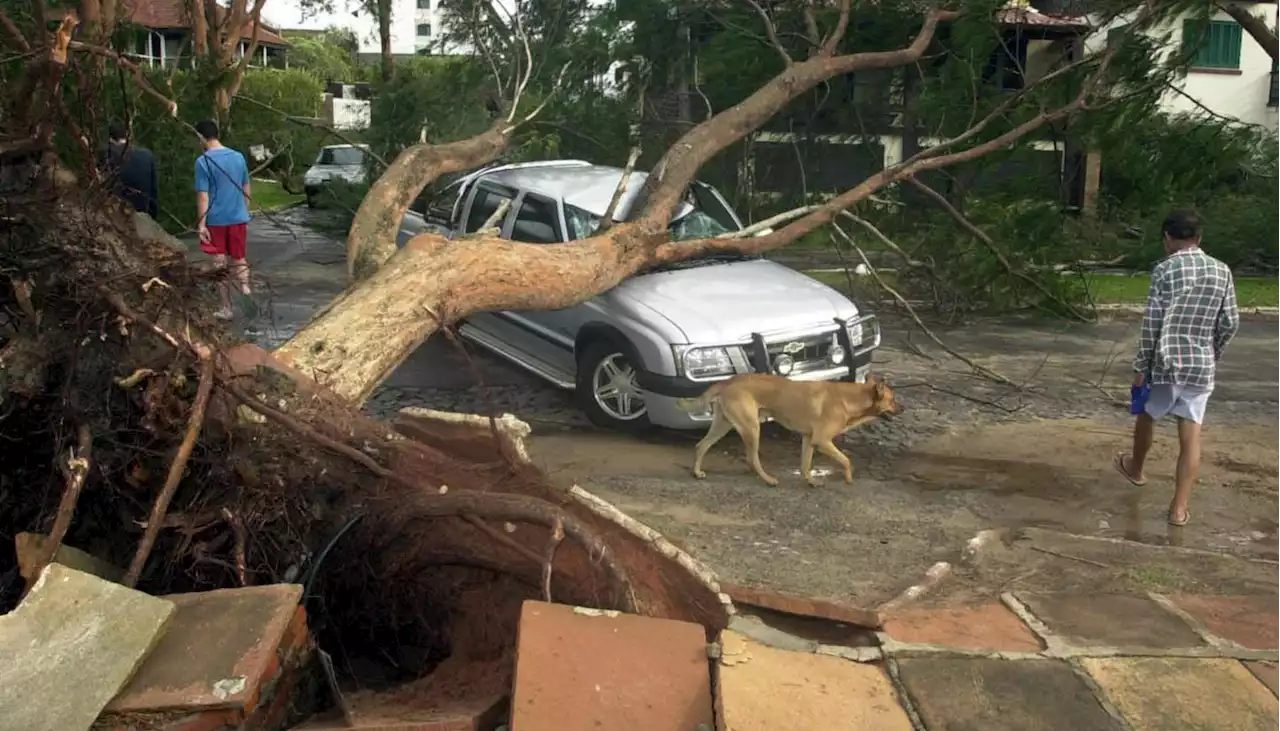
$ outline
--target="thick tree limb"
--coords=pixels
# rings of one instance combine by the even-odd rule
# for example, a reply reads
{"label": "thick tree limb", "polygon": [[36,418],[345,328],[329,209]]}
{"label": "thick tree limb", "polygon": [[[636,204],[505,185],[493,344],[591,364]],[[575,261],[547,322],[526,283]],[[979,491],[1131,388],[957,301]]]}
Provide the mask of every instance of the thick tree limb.
{"label": "thick tree limb", "polygon": [[186,432],[177,452],[171,463],[164,485],[154,504],[143,536],[123,582],[124,586],[131,588],[135,586],[150,554],[163,523],[169,505],[185,473],[187,463],[202,430],[214,380],[214,366],[212,357],[207,354],[201,359],[198,387],[189,418]]}
{"label": "thick tree limb", "polygon": [[[177,119],[178,110],[177,103],[154,87],[140,66],[131,60],[108,48],[76,41],[71,41],[70,46],[71,50],[89,53],[94,55],[113,60],[121,66],[129,70],[139,87],[146,93],[162,103],[168,111],[169,115]],[[184,123],[189,130],[194,133],[194,128]]]}
{"label": "thick tree limb", "polygon": [[[1215,6],[1232,17],[1274,60],[1280,58],[1280,45],[1276,33],[1268,23],[1266,19],[1253,14],[1250,7],[1235,2],[1215,2]],[[1263,4],[1264,9],[1269,4]]]}
{"label": "thick tree limb", "polygon": [[941,194],[912,175],[905,180],[931,199],[967,232],[982,242],[1010,275],[1025,282],[1038,291],[1046,298],[1055,302],[1065,310],[1070,316],[1083,322],[1092,322],[1093,318],[1079,311],[1072,305],[1050,291],[1040,280],[1014,265],[986,232],[971,222]]}
{"label": "thick tree limb", "polygon": [[366,279],[396,253],[396,239],[401,223],[411,204],[428,184],[442,175],[474,168],[497,157],[507,146],[514,128],[506,120],[501,120],[484,133],[468,139],[441,145],[418,144],[404,150],[373,185],[358,209],[348,236],[347,259],[349,276],[355,281]]}
{"label": "thick tree limb", "polygon": [[617,208],[627,188],[642,150],[639,146],[633,146],[623,169],[621,176],[617,185],[595,231],[596,234],[602,233],[612,227]]}
{"label": "thick tree limb", "polygon": [[679,201],[703,164],[727,147],[758,128],[788,103],[829,78],[861,70],[898,67],[919,60],[932,42],[939,23],[959,17],[956,12],[932,10],[925,14],[921,29],[908,47],[893,51],[860,53],[830,57],[820,56],[794,63],[739,104],[725,110],[686,133],[664,155],[646,180],[635,202],[635,209],[642,214],[637,220],[643,220],[646,230],[656,232],[664,230]]}
{"label": "thick tree limb", "polygon": [[840,9],[840,15],[836,27],[824,42],[822,49],[822,54],[826,56],[834,55],[845,35],[849,24],[851,13],[851,0],[841,0]]}
{"label": "thick tree limb", "polygon": [[[266,0],[255,0],[253,7],[249,15],[250,39],[246,52],[239,61],[235,70],[233,78],[227,89],[227,97],[234,98],[242,85],[244,76],[251,58],[255,55],[259,45],[259,32],[261,20],[261,14]],[[232,54],[240,39],[242,26],[233,26],[228,31],[228,35],[234,34],[236,44],[232,48]],[[243,0],[239,0],[236,4],[243,7]]]}

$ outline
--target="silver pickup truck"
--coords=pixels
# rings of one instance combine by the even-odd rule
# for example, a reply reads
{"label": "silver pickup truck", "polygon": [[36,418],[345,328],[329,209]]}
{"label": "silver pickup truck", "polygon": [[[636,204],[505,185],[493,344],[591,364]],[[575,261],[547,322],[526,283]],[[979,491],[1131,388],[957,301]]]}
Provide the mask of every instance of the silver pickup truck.
{"label": "silver pickup truck", "polygon": [[[470,315],[458,331],[462,337],[564,389],[574,390],[586,415],[598,425],[631,429],[651,425],[682,429],[706,427],[711,411],[688,413],[676,408],[676,399],[701,393],[710,383],[739,373],[770,372],[799,380],[865,380],[873,351],[881,344],[878,321],[835,290],[799,272],[760,257],[722,253],[646,270],[577,306],[555,311],[504,311]],[[451,237],[474,232],[507,200],[511,205],[499,224],[502,237],[534,245],[560,244],[591,236],[621,180],[622,170],[574,159],[500,166],[481,170],[455,181],[437,200],[446,200],[445,207],[429,210],[426,218],[410,213],[401,229],[400,244],[421,230],[436,229]],[[669,224],[672,240],[708,237],[741,230],[744,224],[714,187],[694,182]],[[646,174],[635,172],[617,207],[614,220],[625,221]]]}

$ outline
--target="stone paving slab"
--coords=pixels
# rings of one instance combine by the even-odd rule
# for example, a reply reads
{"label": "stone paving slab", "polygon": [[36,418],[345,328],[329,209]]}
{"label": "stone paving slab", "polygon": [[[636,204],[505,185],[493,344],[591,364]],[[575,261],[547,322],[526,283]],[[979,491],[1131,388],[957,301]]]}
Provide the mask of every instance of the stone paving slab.
{"label": "stone paving slab", "polygon": [[900,678],[916,711],[929,731],[1121,731],[1121,727],[1067,663],[1055,660],[1003,660],[980,658],[936,657],[898,660]]}
{"label": "stone paving slab", "polygon": [[1278,671],[1276,662],[1254,661],[1245,661],[1243,664],[1252,672],[1255,677],[1270,689],[1273,695],[1280,694],[1278,690],[1278,685],[1280,685],[1280,673]]}
{"label": "stone paving slab", "polygon": [[116,713],[236,708],[247,713],[255,708],[260,688],[277,662],[277,653],[297,615],[302,586],[288,583],[165,596],[178,607],[172,627],[125,689],[108,705],[107,710]]}
{"label": "stone paving slab", "polygon": [[1074,647],[1103,646],[1125,648],[1190,648],[1207,647],[1207,643],[1182,619],[1146,596],[1114,594],[1084,595],[1017,593],[1016,597],[1057,637]]}
{"label": "stone paving slab", "polygon": [[655,731],[659,729],[698,729],[700,724],[710,727],[714,724],[706,632],[702,626],[690,623],[529,600],[523,603],[518,630],[515,679],[513,684],[511,726],[522,731]]}
{"label": "stone paving slab", "polygon": [[1213,634],[1246,648],[1257,650],[1274,650],[1280,647],[1278,632],[1280,616],[1277,611],[1278,601],[1276,596],[1210,596],[1177,595],[1169,597],[1178,607],[1189,614]]}
{"label": "stone paving slab", "polygon": [[103,708],[136,671],[166,629],[176,609],[172,603],[55,563],[46,567],[18,608],[0,618],[0,727],[6,731],[83,731],[91,726]]}
{"label": "stone paving slab", "polygon": [[974,651],[1007,652],[1040,652],[1043,648],[1042,643],[1018,617],[1000,602],[990,602],[972,606],[936,609],[916,609],[900,610],[892,615],[885,623],[883,632],[896,642],[928,645]]}
{"label": "stone paving slab", "polygon": [[1081,663],[1116,708],[1135,731],[1257,731],[1276,729],[1278,722],[1276,698],[1240,662],[1227,659],[1147,658],[1084,658]]}
{"label": "stone paving slab", "polygon": [[908,731],[912,729],[910,719],[898,702],[892,683],[883,668],[826,655],[784,650],[766,646],[732,630],[725,630],[720,636],[722,651],[719,663],[716,702],[719,731],[812,731],[816,729],[846,730]]}

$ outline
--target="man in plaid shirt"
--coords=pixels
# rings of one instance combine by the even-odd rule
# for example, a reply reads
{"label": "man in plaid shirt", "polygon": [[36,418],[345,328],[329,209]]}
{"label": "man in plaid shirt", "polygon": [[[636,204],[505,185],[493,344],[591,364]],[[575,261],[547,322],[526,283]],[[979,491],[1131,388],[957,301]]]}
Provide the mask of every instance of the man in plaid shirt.
{"label": "man in plaid shirt", "polygon": [[1225,264],[1200,250],[1202,224],[1199,216],[1189,211],[1173,211],[1163,222],[1164,251],[1169,255],[1154,268],[1138,351],[1134,364],[1134,387],[1151,386],[1143,412],[1136,417],[1131,454],[1118,454],[1113,464],[1133,485],[1144,485],[1143,467],[1153,440],[1155,422],[1168,414],[1177,418],[1179,442],[1175,493],[1169,509],[1168,522],[1175,526],[1184,526],[1189,518],[1189,493],[1197,475],[1201,453],[1200,436],[1207,402],[1214,385],[1215,365],[1240,325],[1232,273]]}

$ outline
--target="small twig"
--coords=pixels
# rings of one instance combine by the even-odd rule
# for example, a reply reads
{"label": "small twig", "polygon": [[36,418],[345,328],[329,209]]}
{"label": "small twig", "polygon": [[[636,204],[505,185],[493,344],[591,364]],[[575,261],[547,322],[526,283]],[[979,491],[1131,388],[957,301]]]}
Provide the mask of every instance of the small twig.
{"label": "small twig", "polygon": [[641,148],[636,145],[631,148],[630,153],[619,180],[604,213],[601,217],[594,234],[598,235],[608,230],[612,225],[618,207],[627,187],[641,153]]}
{"label": "small twig", "polygon": [[564,536],[563,523],[558,520],[553,525],[542,563],[542,580],[544,599],[547,603],[552,603],[551,583],[555,553],[559,545],[563,540]]}
{"label": "small twig", "polygon": [[[1018,384],[996,371],[980,365],[946,345],[922,320],[907,300],[891,286],[887,284],[872,265],[864,252],[855,242],[838,224],[832,223],[832,227],[856,252],[870,271],[877,284],[894,298],[905,309],[922,332],[950,355],[968,366],[976,373],[998,383],[1017,388]],[[867,220],[854,218],[883,240],[888,238]]]}
{"label": "small twig", "polygon": [[77,430],[77,446],[71,450],[66,469],[66,483],[56,518],[44,551],[32,575],[37,578],[45,566],[53,562],[71,523],[84,483],[90,467],[91,433],[87,425],[80,425]]}
{"label": "small twig", "polygon": [[514,541],[511,537],[494,528],[472,513],[460,513],[462,518],[495,541],[502,544],[535,563],[541,565],[543,559],[538,554]]}
{"label": "small twig", "polygon": [[764,7],[755,0],[745,0],[756,12],[760,17],[764,24],[769,44],[780,56],[785,66],[791,66],[795,63],[781,42],[778,35],[776,26],[772,19]]}
{"label": "small twig", "polygon": [[148,524],[123,583],[127,587],[131,588],[135,586],[160,530],[168,507],[184,474],[189,458],[202,429],[214,379],[214,363],[207,351],[202,358],[197,392],[184,438],[172,462],[164,485],[153,507]]}
{"label": "small twig", "polygon": [[[277,114],[282,117],[285,121],[296,125],[325,131],[344,142],[353,146],[361,146],[357,142],[318,119],[293,116],[266,103],[238,93],[233,100],[244,101]],[[389,167],[386,161],[370,147],[364,151],[385,169]]]}
{"label": "small twig", "polygon": [[1093,318],[1079,311],[1072,305],[1053,293],[1038,279],[1029,275],[1020,268],[1015,268],[1013,264],[987,233],[970,221],[940,193],[913,176],[907,176],[907,181],[930,198],[965,230],[980,241],[992,254],[1010,275],[1027,283],[1037,290],[1045,297],[1061,306],[1070,316],[1083,322],[1092,322]]}
{"label": "small twig", "polygon": [[1033,550],[1058,557],[1083,563],[1105,569],[1111,569],[1115,567],[1108,564],[1086,558],[1064,553],[1033,545],[1029,547]]}

